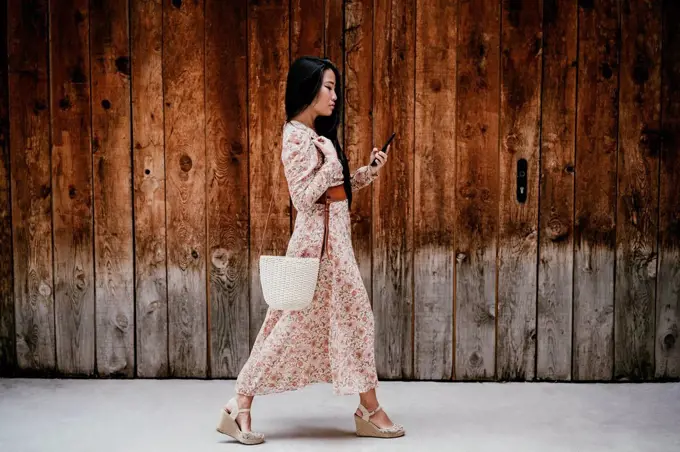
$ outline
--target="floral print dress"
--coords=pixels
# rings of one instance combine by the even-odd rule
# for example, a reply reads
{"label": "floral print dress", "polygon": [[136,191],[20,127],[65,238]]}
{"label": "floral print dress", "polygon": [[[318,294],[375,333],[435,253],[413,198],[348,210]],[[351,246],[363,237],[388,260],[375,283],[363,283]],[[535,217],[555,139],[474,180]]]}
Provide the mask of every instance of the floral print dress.
{"label": "floral print dress", "polygon": [[[330,208],[328,249],[320,263],[319,277],[312,303],[308,308],[298,311],[285,311],[269,309],[255,342],[249,358],[239,374],[236,384],[236,393],[253,396],[299,389],[309,384],[323,382],[332,383],[336,395],[354,394],[371,390],[378,385],[374,353],[374,320],[371,305],[357,265],[352,246],[348,201],[331,202]],[[291,121],[284,124],[283,133],[282,161],[292,201],[298,213],[286,256],[313,257],[320,255],[324,228],[324,205],[315,202],[328,187],[343,184],[342,166],[336,158],[323,161],[323,155],[311,141],[318,136],[314,130],[297,121]],[[354,172],[351,179],[353,193],[370,184],[374,179],[367,165]]]}

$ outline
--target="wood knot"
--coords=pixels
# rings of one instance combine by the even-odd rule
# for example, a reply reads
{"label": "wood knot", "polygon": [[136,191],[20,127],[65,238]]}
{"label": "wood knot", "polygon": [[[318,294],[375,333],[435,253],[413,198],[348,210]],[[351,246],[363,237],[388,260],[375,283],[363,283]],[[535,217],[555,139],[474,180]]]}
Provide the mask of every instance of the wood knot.
{"label": "wood knot", "polygon": [[228,267],[229,259],[229,253],[226,249],[222,248],[218,248],[213,251],[211,260],[214,267],[222,270]]}
{"label": "wood knot", "polygon": [[673,349],[675,345],[676,340],[676,336],[673,334],[669,333],[664,336],[663,341],[664,349],[667,350]]}
{"label": "wood knot", "polygon": [[199,255],[199,254],[196,250],[192,250],[191,255],[194,259],[198,259]]}
{"label": "wood knot", "polygon": [[548,232],[550,240],[554,242],[558,242],[562,241],[567,238],[568,234],[568,229],[567,225],[558,218],[551,218],[548,223]]}
{"label": "wood knot", "polygon": [[71,199],[75,199],[77,195],[77,191],[75,187],[76,186],[70,185],[68,191],[70,200]]}
{"label": "wood knot", "polygon": [[440,92],[442,88],[442,85],[441,80],[437,79],[433,79],[430,83],[430,87],[433,92]]}
{"label": "wood knot", "polygon": [[469,362],[470,366],[474,368],[478,368],[482,366],[484,361],[482,357],[476,352],[474,352],[470,355],[469,360]]}
{"label": "wood knot", "polygon": [[70,75],[71,81],[74,83],[83,84],[81,83],[86,83],[87,79],[83,70],[79,65],[72,67]]}
{"label": "wood knot", "polygon": [[126,76],[130,76],[130,60],[128,56],[120,56],[122,57],[118,57],[115,61],[116,70],[120,73]]}
{"label": "wood knot", "polygon": [[36,100],[34,104],[34,112],[37,116],[40,112],[47,110],[47,106],[45,102],[41,100]]}
{"label": "wood knot", "polygon": [[61,110],[66,111],[70,109],[72,105],[69,97],[67,96],[59,100],[59,106]]}
{"label": "wood knot", "polygon": [[613,71],[611,67],[608,63],[604,62],[601,66],[601,72],[602,76],[606,79],[610,79],[613,75]]}
{"label": "wood knot", "polygon": [[189,172],[191,169],[193,165],[192,160],[188,155],[184,154],[180,157],[180,166],[181,170],[185,172]]}
{"label": "wood knot", "polygon": [[111,103],[108,99],[104,99],[101,103],[102,107],[105,110],[109,110],[111,107]]}
{"label": "wood knot", "polygon": [[116,324],[117,328],[123,331],[127,330],[129,326],[129,320],[127,316],[121,313],[119,313],[116,317]]}

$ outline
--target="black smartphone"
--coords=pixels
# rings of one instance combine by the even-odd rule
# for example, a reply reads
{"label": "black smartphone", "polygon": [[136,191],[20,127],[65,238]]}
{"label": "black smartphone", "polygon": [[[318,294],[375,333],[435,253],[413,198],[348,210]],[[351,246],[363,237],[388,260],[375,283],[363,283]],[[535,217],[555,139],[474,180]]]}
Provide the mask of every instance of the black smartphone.
{"label": "black smartphone", "polygon": [[[381,152],[386,152],[387,150],[387,148],[395,137],[396,136],[396,132],[394,132],[389,138],[380,151]],[[375,159],[371,162],[371,166],[375,166],[377,165],[377,161]]]}

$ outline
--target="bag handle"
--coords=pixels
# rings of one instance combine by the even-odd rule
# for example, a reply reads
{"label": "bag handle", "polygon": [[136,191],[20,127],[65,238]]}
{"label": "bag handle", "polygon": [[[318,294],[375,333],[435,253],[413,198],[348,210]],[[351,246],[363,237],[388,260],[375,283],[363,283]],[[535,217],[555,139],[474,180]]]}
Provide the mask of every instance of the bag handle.
{"label": "bag handle", "polygon": [[[324,192],[325,196],[324,219],[324,233],[323,235],[321,252],[319,258],[320,259],[322,258],[328,247],[328,237],[330,206],[330,195],[328,189]],[[264,229],[262,234],[262,238],[258,253],[258,256],[261,256],[269,220],[274,199],[274,195],[278,186],[278,182],[280,174],[280,170],[277,166],[277,172],[275,178],[275,182],[272,187],[273,187],[272,195],[271,197]]]}

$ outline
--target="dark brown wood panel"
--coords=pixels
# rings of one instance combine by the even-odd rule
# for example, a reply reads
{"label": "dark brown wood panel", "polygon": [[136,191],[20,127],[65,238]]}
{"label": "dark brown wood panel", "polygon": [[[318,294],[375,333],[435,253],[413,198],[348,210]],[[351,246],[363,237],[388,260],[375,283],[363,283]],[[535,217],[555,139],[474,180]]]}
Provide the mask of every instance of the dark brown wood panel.
{"label": "dark brown wood panel", "polygon": [[286,38],[289,28],[289,5],[287,1],[249,2],[248,51],[249,131],[250,225],[250,343],[251,347],[266,316],[267,306],[262,295],[259,273],[259,258],[261,254],[284,255],[288,245],[290,226],[290,198],[281,160],[282,130],[285,120],[284,102],[286,79],[289,67],[289,46]]}
{"label": "dark brown wood panel", "polygon": [[[372,51],[373,33],[373,0],[348,0],[345,4],[345,34],[344,115],[345,119],[344,136],[344,150],[348,157],[351,172],[367,164],[374,143],[373,138],[373,55]],[[371,300],[373,303],[372,280],[372,252],[371,247],[372,205],[373,185],[353,194],[350,216],[353,248],[362,279]]]}
{"label": "dark brown wood panel", "polygon": [[575,133],[578,9],[575,1],[546,0],[544,4],[543,21],[543,65],[541,119],[541,149],[540,208],[537,319],[537,364],[536,375],[538,379],[571,380],[572,333],[573,233]]}
{"label": "dark brown wood panel", "polygon": [[[500,211],[498,265],[498,289],[496,363],[497,378],[504,380],[530,380],[535,378],[538,231],[540,109],[542,70],[542,0],[527,0],[522,2],[503,0],[502,5],[502,38],[500,128],[501,139],[500,152],[500,190],[499,207]],[[526,159],[526,188],[518,185],[519,162]],[[525,195],[527,200],[520,202],[517,198]]]}
{"label": "dark brown wood panel", "polygon": [[[291,12],[290,23],[290,46],[291,62],[297,58],[303,56],[317,56],[321,57],[324,53],[324,36],[325,20],[322,19],[322,13],[325,18],[325,0],[289,0]],[[282,35],[276,40],[286,42],[285,36]]]}
{"label": "dark brown wood panel", "polygon": [[15,316],[12,327],[16,327],[17,368],[22,371],[48,372],[56,369],[55,319],[53,281],[52,210],[52,190],[50,160],[50,123],[48,57],[48,0],[36,0],[29,2],[10,0],[8,4],[10,16],[8,41],[9,71],[9,130],[12,182],[11,188],[14,287],[13,295]]}
{"label": "dark brown wood panel", "polygon": [[[13,273],[13,264],[10,181],[11,174],[10,167],[10,141],[9,130],[10,126],[8,80],[8,56],[7,39],[3,39],[0,43],[0,376],[11,375],[16,369],[15,317]],[[0,36],[7,37],[8,25],[8,4],[6,0],[1,0],[0,5]]]}
{"label": "dark brown wood panel", "polygon": [[615,231],[617,136],[619,59],[617,47],[619,28],[619,10],[617,0],[602,0],[597,2],[579,1],[579,38],[576,149],[574,257],[574,323],[573,378],[577,380],[607,380],[612,378],[614,356],[613,352]]}
{"label": "dark brown wood panel", "polygon": [[[344,59],[344,0],[324,0],[325,11],[324,18],[325,23],[324,30],[324,46],[323,53],[324,57],[330,59],[340,72],[342,79],[338,81],[336,86],[344,91],[345,76]],[[344,147],[344,104],[343,106],[343,116],[338,127],[338,139],[345,152],[347,151]]]}
{"label": "dark brown wood panel", "polygon": [[660,195],[659,214],[659,256],[656,303],[655,376],[661,378],[680,378],[680,189],[680,93],[680,34],[677,27],[677,19],[680,15],[680,3],[672,0],[665,0],[663,4],[662,85],[662,121],[661,136],[663,140],[659,184]]}
{"label": "dark brown wood panel", "polygon": [[391,154],[396,157],[391,159],[374,182],[373,213],[373,302],[376,326],[376,364],[380,378],[411,378],[413,374],[413,352],[412,348],[413,322],[413,180],[415,139],[414,135],[415,13],[415,0],[379,0],[374,3],[374,30],[380,30],[380,35],[374,34],[374,143],[380,147],[393,132],[399,134],[392,143]]}
{"label": "dark brown wood panel", "polygon": [[206,191],[204,43],[204,2],[178,1],[166,1],[163,10],[163,78],[165,109],[165,134],[167,182],[167,240],[169,368],[170,375],[176,377],[203,377],[207,375],[208,366],[207,347],[208,342],[206,284]]}
{"label": "dark brown wood panel", "polygon": [[208,234],[211,371],[211,377],[236,377],[249,356],[249,299],[248,260],[249,212],[248,201],[249,183],[248,164],[247,43],[246,38],[248,5],[246,0],[227,2],[219,0],[206,0],[206,137],[208,204]]}
{"label": "dark brown wood panel", "polygon": [[496,0],[460,0],[460,10],[458,38],[457,145],[456,149],[455,224],[456,293],[455,308],[455,378],[460,380],[479,379],[491,379],[495,377],[496,294],[496,269],[499,187],[499,131],[500,61],[499,57],[500,35],[500,3]]}
{"label": "dark brown wood panel", "polygon": [[627,0],[622,2],[621,19],[621,51],[619,110],[618,187],[616,244],[615,315],[615,378],[643,380],[654,376],[655,301],[657,261],[658,169],[661,144],[657,132],[660,126],[661,50],[661,3],[644,0]]}
{"label": "dark brown wood panel", "polygon": [[414,163],[414,293],[415,315],[414,338],[414,378],[421,380],[447,380],[452,378],[453,366],[453,323],[454,277],[453,268],[454,224],[451,220],[455,214],[454,201],[455,191],[450,188],[455,186],[455,145],[456,119],[455,115],[456,93],[456,64],[458,13],[458,2],[446,0],[421,0],[417,2],[415,96],[415,140],[417,144]]}
{"label": "dark brown wood panel", "polygon": [[137,376],[147,378],[168,376],[168,317],[166,263],[166,190],[162,56],[163,0],[132,0],[130,4],[131,12],[132,129],[133,137],[135,268],[136,350]]}
{"label": "dark brown wood panel", "polygon": [[92,375],[95,371],[95,314],[94,291],[92,170],[92,139],[91,132],[89,24],[90,14],[88,0],[51,0],[50,5],[50,58],[52,160],[54,261],[56,333],[56,345],[58,370],[69,375]]}
{"label": "dark brown wood panel", "polygon": [[91,3],[91,48],[93,154],[95,253],[97,373],[103,376],[117,376],[134,377],[135,367],[134,338],[135,334],[133,252],[131,129],[130,66],[129,50],[128,3],[112,0],[101,0]]}

